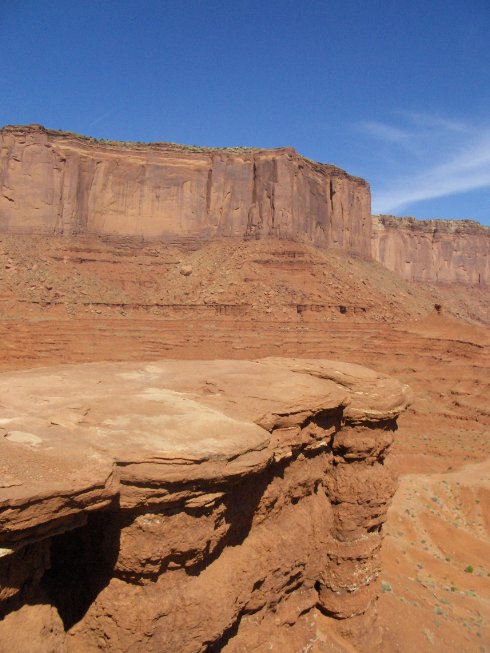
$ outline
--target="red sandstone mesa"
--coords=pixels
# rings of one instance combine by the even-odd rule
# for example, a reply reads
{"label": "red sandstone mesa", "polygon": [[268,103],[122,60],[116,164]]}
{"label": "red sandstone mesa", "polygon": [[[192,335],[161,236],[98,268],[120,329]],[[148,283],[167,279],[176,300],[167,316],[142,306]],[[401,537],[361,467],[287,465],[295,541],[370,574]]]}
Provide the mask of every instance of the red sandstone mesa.
{"label": "red sandstone mesa", "polygon": [[336,166],[316,163],[301,156],[292,148],[264,149],[213,149],[164,144],[110,143],[46,129],[39,126],[7,127],[0,131],[0,230],[12,233],[91,234],[142,237],[146,239],[180,240],[188,238],[203,241],[216,238],[241,237],[257,238],[270,236],[310,243],[323,247],[340,247],[363,256],[370,256],[371,223],[369,186],[364,180],[351,176]]}
{"label": "red sandstone mesa", "polygon": [[435,283],[458,283],[484,286],[490,284],[490,229],[470,221],[419,221],[409,218],[397,219],[390,216],[375,216],[372,223],[370,212],[370,192],[368,183],[332,165],[317,163],[303,157],[291,148],[266,149],[244,148],[217,149],[161,143],[148,144],[102,141],[32,125],[4,127],[0,132],[0,232],[29,234],[129,236],[151,240],[200,242],[231,237],[260,238],[272,237],[312,244],[321,248],[336,248],[368,259],[372,258],[407,279]]}
{"label": "red sandstone mesa", "polygon": [[[395,486],[383,463],[392,441],[396,420],[409,398],[407,386],[358,366],[327,361],[264,359],[260,361],[170,361],[145,364],[93,364],[0,374],[2,485],[0,489],[0,605],[6,617],[0,624],[0,651],[28,651],[28,641],[39,651],[175,651],[185,653],[235,649],[232,637],[253,614],[255,636],[266,623],[295,625],[318,608],[337,618],[371,623],[376,595],[381,529]],[[312,618],[303,645],[314,635]]]}
{"label": "red sandstone mesa", "polygon": [[389,269],[408,280],[445,284],[454,283],[472,285],[477,287],[490,285],[490,228],[470,220],[417,220],[413,218],[396,218],[392,216],[373,216],[372,253],[374,259],[380,262]]}

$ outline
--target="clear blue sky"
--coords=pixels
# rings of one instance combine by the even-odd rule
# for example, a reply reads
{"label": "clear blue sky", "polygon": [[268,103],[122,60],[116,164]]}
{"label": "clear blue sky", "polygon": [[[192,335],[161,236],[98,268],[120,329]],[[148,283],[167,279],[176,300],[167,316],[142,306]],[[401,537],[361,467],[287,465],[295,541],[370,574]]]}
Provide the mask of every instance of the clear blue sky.
{"label": "clear blue sky", "polygon": [[0,0],[0,124],[40,123],[50,127],[111,139],[178,142],[214,146],[236,145],[269,147],[291,145],[308,157],[338,165],[371,181],[374,210],[418,217],[473,218],[490,225],[490,0],[163,0]]}

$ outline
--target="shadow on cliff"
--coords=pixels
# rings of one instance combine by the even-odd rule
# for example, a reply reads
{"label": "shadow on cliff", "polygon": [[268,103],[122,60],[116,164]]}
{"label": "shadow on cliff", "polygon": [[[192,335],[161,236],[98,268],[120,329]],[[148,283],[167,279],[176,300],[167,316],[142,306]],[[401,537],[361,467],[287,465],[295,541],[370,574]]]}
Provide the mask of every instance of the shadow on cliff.
{"label": "shadow on cliff", "polygon": [[51,541],[51,565],[42,578],[41,586],[52,604],[58,611],[66,631],[81,620],[97,596],[107,585],[113,576],[113,571],[119,551],[120,530],[115,526],[112,510],[90,513],[87,518],[87,523],[83,526],[53,537]]}

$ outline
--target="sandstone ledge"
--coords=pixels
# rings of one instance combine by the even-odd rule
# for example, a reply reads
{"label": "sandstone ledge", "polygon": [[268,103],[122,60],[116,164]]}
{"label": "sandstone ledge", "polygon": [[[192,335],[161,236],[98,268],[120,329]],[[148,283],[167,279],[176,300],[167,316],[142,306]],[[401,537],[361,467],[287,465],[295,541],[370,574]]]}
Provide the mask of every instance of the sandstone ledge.
{"label": "sandstone ledge", "polygon": [[85,364],[0,375],[1,478],[0,485],[0,605],[7,616],[0,626],[0,651],[11,634],[20,611],[26,612],[22,619],[36,631],[41,605],[51,621],[55,607],[64,622],[51,629],[55,650],[86,651],[192,651],[222,650],[245,616],[253,614],[259,619],[283,612],[290,623],[316,606],[337,619],[369,613],[376,595],[381,528],[395,485],[382,463],[391,443],[397,417],[409,400],[408,387],[362,367],[334,362],[269,358],[257,361],[164,361],[147,364]]}

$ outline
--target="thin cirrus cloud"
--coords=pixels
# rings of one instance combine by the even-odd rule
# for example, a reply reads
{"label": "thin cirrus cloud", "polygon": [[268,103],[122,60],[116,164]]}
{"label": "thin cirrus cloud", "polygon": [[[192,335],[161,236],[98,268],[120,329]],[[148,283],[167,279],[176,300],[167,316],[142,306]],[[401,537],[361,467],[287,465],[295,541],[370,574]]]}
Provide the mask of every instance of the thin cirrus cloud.
{"label": "thin cirrus cloud", "polygon": [[373,193],[373,209],[375,213],[397,212],[414,203],[483,188],[490,187],[490,126],[473,126],[443,117],[418,113],[397,112],[405,124],[401,127],[374,121],[360,123],[359,127],[365,135],[378,140],[379,146],[388,147],[393,150],[391,154],[396,155],[397,151],[403,158],[406,170],[402,175],[393,177],[386,176],[377,186]]}
{"label": "thin cirrus cloud", "polygon": [[87,127],[90,128],[95,125],[109,117],[113,114],[114,114],[116,110],[117,109],[113,108],[101,114],[89,123]]}
{"label": "thin cirrus cloud", "polygon": [[432,114],[402,110],[398,110],[393,112],[410,123],[418,127],[427,128],[433,128],[462,133],[471,131],[469,127],[463,122],[452,119],[436,114]]}
{"label": "thin cirrus cloud", "polygon": [[409,140],[410,136],[409,132],[397,127],[376,121],[362,121],[358,126],[363,132],[375,138],[379,138],[384,141],[395,143],[405,143]]}

